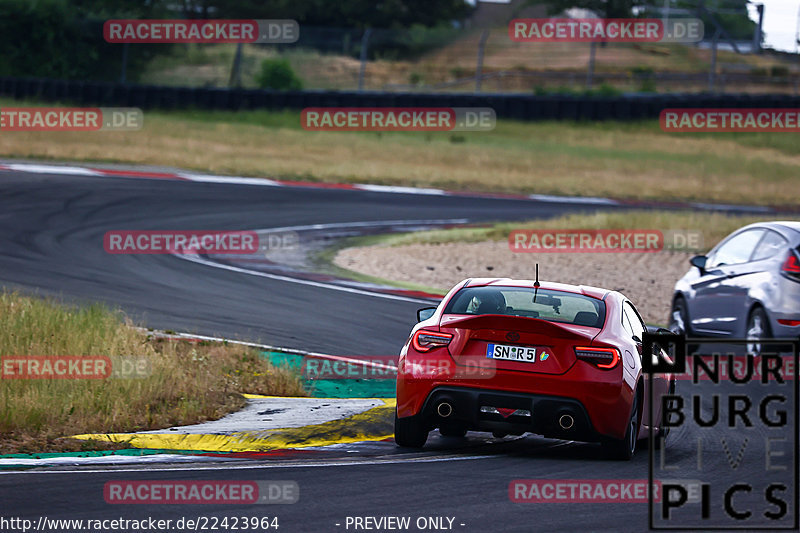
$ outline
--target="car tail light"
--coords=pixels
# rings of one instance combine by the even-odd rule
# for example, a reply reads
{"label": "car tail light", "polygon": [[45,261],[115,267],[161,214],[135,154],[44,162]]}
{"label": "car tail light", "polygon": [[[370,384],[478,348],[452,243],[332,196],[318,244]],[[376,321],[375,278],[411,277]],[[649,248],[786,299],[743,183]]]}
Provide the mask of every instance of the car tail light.
{"label": "car tail light", "polygon": [[427,352],[439,347],[447,346],[454,335],[447,333],[435,332],[424,330],[418,330],[412,337],[412,347],[419,352]]}
{"label": "car tail light", "polygon": [[610,369],[616,366],[620,359],[619,351],[614,348],[592,347],[575,347],[576,358],[589,362],[602,369]]}
{"label": "car tail light", "polygon": [[777,321],[779,324],[793,327],[800,326],[800,320],[786,319],[778,319]]}
{"label": "car tail light", "polygon": [[781,268],[782,273],[791,278],[795,279],[800,280],[800,260],[797,255],[793,250],[790,250],[788,256],[784,262]]}

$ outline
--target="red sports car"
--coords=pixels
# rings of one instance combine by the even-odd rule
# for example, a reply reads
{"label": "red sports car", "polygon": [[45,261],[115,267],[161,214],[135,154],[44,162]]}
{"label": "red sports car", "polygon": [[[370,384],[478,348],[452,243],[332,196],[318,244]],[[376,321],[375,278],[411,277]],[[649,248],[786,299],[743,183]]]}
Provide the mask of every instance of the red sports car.
{"label": "red sports car", "polygon": [[[554,438],[603,443],[616,458],[631,459],[640,436],[645,437],[650,424],[646,376],[642,373],[642,339],[646,326],[633,304],[618,292],[598,288],[522,280],[483,278],[464,280],[452,288],[437,307],[419,309],[417,323],[402,350],[398,367],[395,442],[402,447],[423,447],[431,430],[437,428],[444,436],[464,436],[468,430],[491,432],[497,437],[528,432]],[[661,395],[674,392],[674,375],[654,376],[654,420],[661,420]],[[667,429],[656,423],[654,429],[665,438]]]}

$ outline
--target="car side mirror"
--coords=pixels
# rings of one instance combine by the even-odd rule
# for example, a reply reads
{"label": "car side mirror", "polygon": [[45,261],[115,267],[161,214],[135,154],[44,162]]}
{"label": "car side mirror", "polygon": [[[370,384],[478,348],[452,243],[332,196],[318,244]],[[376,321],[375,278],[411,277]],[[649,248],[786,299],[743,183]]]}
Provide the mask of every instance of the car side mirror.
{"label": "car side mirror", "polygon": [[707,257],[702,255],[698,255],[690,258],[690,264],[698,268],[701,274],[705,274],[706,271]]}
{"label": "car side mirror", "polygon": [[422,308],[417,311],[417,315],[418,323],[428,319],[433,316],[437,308],[438,307],[425,307],[427,308]]}

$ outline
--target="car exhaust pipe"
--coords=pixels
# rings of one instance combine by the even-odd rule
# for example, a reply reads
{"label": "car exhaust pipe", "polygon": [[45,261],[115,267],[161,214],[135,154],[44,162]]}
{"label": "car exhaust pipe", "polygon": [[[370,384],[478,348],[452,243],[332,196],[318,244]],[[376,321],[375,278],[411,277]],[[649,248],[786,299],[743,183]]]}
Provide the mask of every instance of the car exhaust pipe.
{"label": "car exhaust pipe", "polygon": [[569,414],[564,414],[559,418],[558,422],[561,428],[565,430],[571,429],[574,425],[574,418]]}
{"label": "car exhaust pipe", "polygon": [[440,417],[445,418],[451,416],[453,412],[453,408],[450,403],[446,401],[441,401],[437,406],[437,413]]}

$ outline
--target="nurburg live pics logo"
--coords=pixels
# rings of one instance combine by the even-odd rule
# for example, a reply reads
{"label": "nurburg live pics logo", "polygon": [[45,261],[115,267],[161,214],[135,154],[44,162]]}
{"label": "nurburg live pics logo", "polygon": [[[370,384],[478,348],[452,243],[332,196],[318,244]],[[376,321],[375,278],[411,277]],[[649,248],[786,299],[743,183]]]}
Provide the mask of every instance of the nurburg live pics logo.
{"label": "nurburg live pics logo", "polygon": [[[680,380],[676,392],[660,398],[663,417],[658,424],[671,431],[666,446],[657,446],[656,438],[661,439],[650,425],[649,483],[660,483],[662,496],[658,506],[651,496],[649,503],[650,530],[797,530],[800,525],[797,444],[800,417],[798,404],[800,380],[796,379],[800,338],[758,340],[759,354],[754,356],[753,339],[686,338],[683,334],[646,332],[642,336],[643,369],[649,380],[649,419],[654,415],[653,375],[691,373],[691,381]],[[661,472],[670,472],[671,481],[655,479],[656,468]],[[675,480],[676,474],[688,479]],[[729,351],[720,354],[719,346]],[[692,348],[692,353],[687,355],[687,346]]]}

